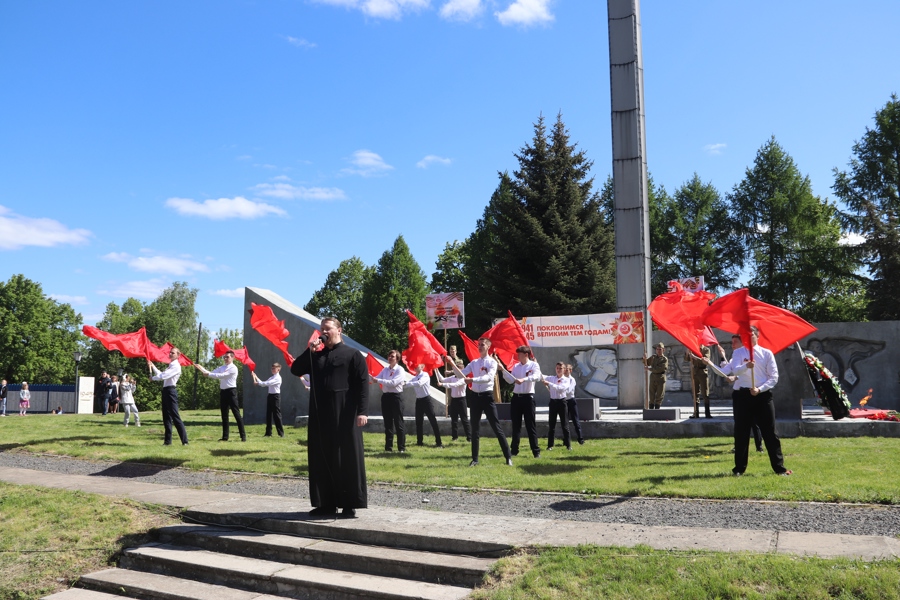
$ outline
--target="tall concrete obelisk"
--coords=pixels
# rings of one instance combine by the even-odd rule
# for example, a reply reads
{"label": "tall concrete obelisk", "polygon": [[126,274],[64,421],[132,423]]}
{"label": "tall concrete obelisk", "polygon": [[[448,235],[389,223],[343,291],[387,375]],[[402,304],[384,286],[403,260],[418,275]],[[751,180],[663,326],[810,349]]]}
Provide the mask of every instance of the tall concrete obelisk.
{"label": "tall concrete obelisk", "polygon": [[623,344],[618,346],[618,408],[638,409],[645,407],[646,391],[642,355],[650,349],[651,325],[647,308],[650,298],[650,265],[647,174],[641,30],[639,0],[608,0],[608,18],[610,63],[613,169],[615,208],[615,240],[617,303],[619,311],[644,311],[645,344]]}

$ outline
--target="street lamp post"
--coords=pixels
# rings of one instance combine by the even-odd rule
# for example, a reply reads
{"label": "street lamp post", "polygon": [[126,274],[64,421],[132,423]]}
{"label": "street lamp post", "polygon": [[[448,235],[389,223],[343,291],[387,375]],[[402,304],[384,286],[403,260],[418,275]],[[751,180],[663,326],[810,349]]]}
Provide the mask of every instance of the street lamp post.
{"label": "street lamp post", "polygon": [[77,414],[79,406],[79,383],[78,372],[79,364],[82,358],[83,354],[79,351],[74,351],[73,356],[75,363],[75,406],[73,412]]}

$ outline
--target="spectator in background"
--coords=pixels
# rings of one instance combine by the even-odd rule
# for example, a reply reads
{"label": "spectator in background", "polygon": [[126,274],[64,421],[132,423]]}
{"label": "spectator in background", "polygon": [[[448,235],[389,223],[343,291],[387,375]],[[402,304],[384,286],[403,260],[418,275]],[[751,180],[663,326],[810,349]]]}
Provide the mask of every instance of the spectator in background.
{"label": "spectator in background", "polygon": [[101,371],[101,375],[96,384],[96,388],[95,393],[99,402],[102,406],[102,415],[104,416],[108,413],[109,397],[111,381],[106,370],[105,369]]}
{"label": "spectator in background", "polygon": [[19,402],[20,416],[25,416],[30,405],[30,397],[31,397],[29,389],[27,382],[23,382],[22,387],[19,394]]}
{"label": "spectator in background", "polygon": [[117,375],[112,375],[111,380],[109,398],[109,413],[116,414],[118,410],[119,400],[119,381]]}
{"label": "spectator in background", "polygon": [[133,394],[136,390],[136,384],[133,378],[129,374],[124,374],[123,380],[120,384],[120,404],[122,405],[124,416],[124,426],[128,428],[131,413],[133,412],[135,417],[135,425],[140,428],[140,416],[134,400]]}
{"label": "spectator in background", "polygon": [[0,410],[0,416],[4,417],[6,416],[7,400],[7,380],[3,379],[0,385],[0,407],[3,407]]}

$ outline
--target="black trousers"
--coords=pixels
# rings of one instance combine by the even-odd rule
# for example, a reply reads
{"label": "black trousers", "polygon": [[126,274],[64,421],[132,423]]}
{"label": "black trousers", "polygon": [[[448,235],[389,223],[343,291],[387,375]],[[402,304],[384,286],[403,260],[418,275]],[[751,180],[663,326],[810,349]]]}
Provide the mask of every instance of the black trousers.
{"label": "black trousers", "polygon": [[510,449],[505,436],[500,425],[492,392],[482,392],[478,393],[474,393],[470,407],[470,414],[472,426],[472,460],[478,461],[480,446],[480,425],[482,414],[486,416],[489,423],[500,445],[504,458],[508,460],[511,458]]}
{"label": "black trousers", "polygon": [[540,452],[536,431],[536,410],[534,396],[533,394],[513,394],[511,402],[510,410],[512,425],[512,439],[511,450],[513,455],[517,455],[519,450],[521,427],[524,418],[525,427],[531,449],[534,456],[538,456]]}
{"label": "black trousers", "polygon": [[229,417],[228,412],[231,411],[234,416],[238,426],[241,439],[246,441],[246,435],[243,422],[238,404],[237,388],[229,388],[225,389],[220,389],[220,407],[223,433],[222,439],[229,440]]}
{"label": "black trousers", "polygon": [[270,436],[272,433],[273,420],[277,432],[280,437],[284,437],[284,431],[283,427],[280,403],[280,394],[267,394],[266,421],[266,430],[265,435]]}
{"label": "black trousers", "polygon": [[424,418],[427,416],[433,432],[436,446],[442,446],[442,442],[438,425],[430,397],[416,399],[415,413],[417,440],[418,445],[423,445],[423,440]]}
{"label": "black trousers", "polygon": [[471,432],[469,419],[467,402],[465,397],[455,398],[451,397],[449,410],[451,421],[451,433],[454,440],[458,438],[458,422],[461,421],[466,440],[471,441]]}
{"label": "black trousers", "polygon": [[754,423],[759,427],[770,461],[772,469],[777,473],[782,473],[786,471],[783,462],[783,457],[780,440],[775,431],[775,411],[771,391],[762,392],[756,396],[751,395],[749,388],[740,388],[732,392],[734,419],[735,460],[734,473],[744,473],[748,465],[749,440]]}
{"label": "black trousers", "polygon": [[549,403],[549,418],[548,449],[554,446],[557,417],[559,417],[562,431],[564,444],[567,448],[571,447],[570,433],[568,423],[568,407],[565,399],[551,399]]}
{"label": "black trousers", "polygon": [[162,394],[162,413],[164,428],[164,442],[169,445],[172,440],[172,432],[173,424],[183,444],[188,444],[188,438],[184,424],[180,417],[178,402],[177,388],[173,386],[163,387]]}
{"label": "black trousers", "polygon": [[406,443],[405,428],[402,411],[402,401],[399,393],[383,393],[381,400],[381,407],[384,420],[385,434],[385,450],[392,451],[393,447],[393,441],[395,433],[397,437],[397,445],[398,451],[405,451],[406,447]]}
{"label": "black trousers", "polygon": [[569,417],[574,427],[577,439],[580,444],[584,442],[580,421],[577,402],[576,402],[575,398],[567,398],[566,401]]}

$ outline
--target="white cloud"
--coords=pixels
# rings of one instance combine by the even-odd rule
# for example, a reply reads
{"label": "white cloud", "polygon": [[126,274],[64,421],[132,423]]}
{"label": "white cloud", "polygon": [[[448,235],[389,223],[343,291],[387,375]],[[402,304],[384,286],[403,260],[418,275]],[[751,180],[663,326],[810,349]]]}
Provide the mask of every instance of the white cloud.
{"label": "white cloud", "polygon": [[127,282],[109,290],[98,290],[99,294],[122,298],[127,298],[132,297],[142,299],[155,299],[170,285],[169,281],[161,278],[144,281],[135,281]]}
{"label": "white cloud", "polygon": [[49,297],[61,303],[67,303],[73,305],[84,305],[88,304],[88,299],[84,296],[74,296],[62,294],[49,294]]}
{"label": "white cloud", "polygon": [[721,155],[727,146],[727,144],[723,143],[715,143],[713,144],[708,144],[703,147],[704,151],[711,155]]}
{"label": "white cloud", "polygon": [[180,214],[188,216],[196,216],[214,220],[237,219],[256,219],[270,214],[277,215],[284,215],[288,214],[282,209],[272,205],[248,200],[243,197],[239,196],[234,198],[222,198],[215,200],[206,200],[200,203],[191,199],[179,198],[169,198],[165,204]]}
{"label": "white cloud", "polygon": [[179,258],[162,256],[151,256],[149,257],[136,257],[128,263],[129,267],[137,271],[151,273],[161,273],[176,276],[181,276],[188,275],[194,272],[209,272],[209,267],[205,264],[183,258]]}
{"label": "white cloud", "polygon": [[549,6],[551,0],[516,0],[506,8],[503,12],[495,12],[495,15],[500,23],[505,26],[518,26],[527,27],[540,24],[548,24],[556,18],[550,13]]}
{"label": "white cloud", "polygon": [[360,11],[368,17],[392,19],[400,19],[403,14],[407,12],[413,12],[430,7],[430,0],[316,0],[321,3]]}
{"label": "white cloud", "polygon": [[298,38],[290,36],[284,36],[288,43],[294,46],[302,48],[315,48],[317,45],[314,43],[302,38]]}
{"label": "white cloud", "polygon": [[840,245],[853,246],[857,246],[865,242],[867,238],[866,237],[856,233],[847,233],[842,235],[839,241]]}
{"label": "white cloud", "polygon": [[378,154],[364,149],[355,151],[350,159],[349,159],[354,168],[346,168],[341,171],[344,173],[358,175],[365,177],[381,175],[395,168],[388,164]]}
{"label": "white cloud", "polygon": [[231,298],[244,298],[245,288],[240,287],[233,289],[225,289],[215,290],[211,292],[211,294],[224,297]]}
{"label": "white cloud", "polygon": [[344,191],[339,188],[311,187],[296,186],[285,183],[265,183],[256,185],[252,189],[261,196],[286,200],[318,200],[322,201],[337,200],[342,200],[346,198]]}
{"label": "white cloud", "polygon": [[4,206],[0,205],[0,250],[11,250],[23,248],[27,246],[50,247],[66,244],[77,245],[86,243],[93,234],[87,229],[70,229],[65,225],[55,220],[47,218],[35,218],[19,215]]}
{"label": "white cloud", "polygon": [[276,165],[260,163],[256,163],[258,164],[253,164],[254,167],[272,170],[279,168]]}
{"label": "white cloud", "polygon": [[424,169],[433,164],[437,164],[445,166],[449,166],[452,162],[452,159],[446,158],[441,157],[436,155],[427,155],[421,160],[416,163],[416,167]]}
{"label": "white cloud", "polygon": [[183,276],[198,272],[209,272],[209,267],[203,263],[191,260],[189,256],[180,258],[157,255],[134,257],[125,253],[110,253],[101,257],[106,261],[127,263],[130,268],[141,272],[166,274],[174,276]]}
{"label": "white cloud", "polygon": [[480,0],[449,0],[440,8],[439,14],[443,19],[467,22],[473,20],[483,12],[484,8]]}
{"label": "white cloud", "polygon": [[253,156],[249,155],[244,154],[246,155],[241,155],[235,158],[237,159],[235,160],[244,161],[252,160]]}
{"label": "white cloud", "polygon": [[289,176],[285,175],[279,175],[272,178],[273,181],[289,181],[291,180]]}

